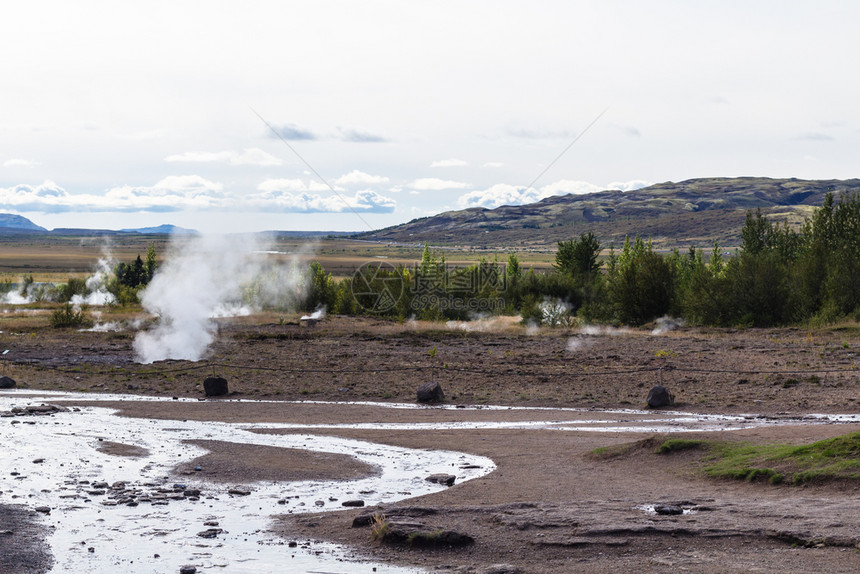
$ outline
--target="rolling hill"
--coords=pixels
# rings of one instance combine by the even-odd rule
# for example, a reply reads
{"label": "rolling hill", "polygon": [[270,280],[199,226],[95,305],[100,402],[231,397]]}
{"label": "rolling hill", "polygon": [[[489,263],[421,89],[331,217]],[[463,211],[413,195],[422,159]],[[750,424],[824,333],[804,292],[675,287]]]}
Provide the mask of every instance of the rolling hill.
{"label": "rolling hill", "polygon": [[553,196],[532,204],[500,207],[494,209],[476,208],[448,212],[356,236],[364,239],[440,245],[529,249],[555,248],[556,242],[576,237],[582,232],[593,231],[604,245],[621,245],[626,235],[650,237],[659,248],[684,247],[691,245],[708,246],[717,240],[724,247],[738,246],[746,212],[757,208],[774,220],[797,226],[820,205],[827,193],[841,194],[860,192],[860,179],[842,180],[811,180],[740,177],[736,178],[705,178],[661,183],[633,191],[610,190],[584,195]]}

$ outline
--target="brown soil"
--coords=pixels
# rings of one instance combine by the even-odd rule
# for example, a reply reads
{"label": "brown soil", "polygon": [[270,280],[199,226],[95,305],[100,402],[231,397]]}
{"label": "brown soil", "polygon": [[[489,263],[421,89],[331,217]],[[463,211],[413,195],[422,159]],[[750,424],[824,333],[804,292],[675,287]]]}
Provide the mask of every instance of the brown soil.
{"label": "brown soil", "polygon": [[7,574],[31,574],[37,572],[45,572],[51,567],[53,560],[44,543],[47,533],[42,516],[30,509],[16,505],[0,505],[0,572]]}
{"label": "brown soil", "polygon": [[[344,480],[356,479],[376,474],[376,469],[347,455],[312,452],[294,449],[232,443],[207,440],[196,440],[190,442],[211,452],[207,454],[177,467],[175,471],[181,474],[189,474],[216,482],[226,482],[230,483],[263,481]],[[201,471],[195,471],[195,467],[201,467]]]}
{"label": "brown soil", "polygon": [[673,390],[679,407],[707,412],[831,412],[858,411],[857,362],[860,329],[855,326],[828,330],[782,329],[717,330],[683,329],[653,337],[648,329],[618,331],[590,337],[572,329],[546,329],[532,337],[523,328],[503,319],[489,332],[470,332],[447,328],[441,323],[395,323],[363,318],[334,318],[312,327],[260,323],[261,316],[221,322],[220,337],[205,361],[165,361],[150,365],[134,364],[133,333],[93,333],[39,328],[29,331],[0,333],[0,345],[12,350],[6,357],[6,374],[33,388],[201,397],[203,378],[216,373],[230,380],[232,397],[289,400],[359,400],[414,401],[416,386],[428,380],[439,380],[449,401],[478,404],[601,407],[641,407],[650,386],[661,383]]}
{"label": "brown soil", "polygon": [[135,445],[131,445],[109,441],[100,441],[95,448],[101,452],[114,456],[137,458],[144,457],[149,455],[149,451],[146,449]]}
{"label": "brown soil", "polygon": [[[397,410],[355,405],[253,403],[239,399],[414,401],[415,387],[427,380],[439,380],[450,403],[583,407],[642,408],[649,387],[661,382],[676,394],[676,411],[769,413],[860,412],[855,356],[860,345],[855,328],[820,330],[781,329],[744,331],[683,329],[655,337],[645,330],[589,336],[570,330],[548,330],[532,337],[516,326],[497,326],[497,332],[448,331],[439,325],[385,323],[369,319],[328,319],[315,328],[257,323],[258,317],[225,324],[209,358],[199,363],[173,361],[141,366],[133,363],[130,334],[39,331],[35,336],[4,333],[0,342],[13,350],[6,373],[31,388],[134,393],[202,398],[201,381],[212,373],[228,378],[233,395],[197,403],[177,402],[114,404],[124,415],[182,419],[273,422],[285,425],[314,422],[417,422],[483,420],[577,420],[588,413],[529,410]],[[458,530],[475,538],[475,544],[464,549],[416,549],[373,542],[368,528],[350,528],[353,517],[365,510],[279,517],[274,528],[285,537],[342,541],[375,558],[424,566],[435,572],[507,562],[523,572],[659,572],[675,570],[698,572],[854,572],[860,570],[860,488],[852,483],[798,487],[714,481],[700,475],[695,452],[656,456],[648,443],[640,443],[620,457],[600,458],[589,454],[594,448],[646,440],[651,435],[533,430],[408,431],[339,429],[314,432],[417,448],[444,448],[488,456],[498,465],[493,473],[434,494],[380,509],[392,519],[419,514],[428,527]],[[217,443],[204,445],[214,452],[192,464],[205,467],[214,481],[283,480],[281,470],[306,466],[309,474],[365,472],[333,459],[312,461],[293,451]],[[707,435],[726,440],[803,443],[858,430],[860,425],[777,426]],[[648,515],[637,506],[656,503],[682,503],[699,511],[678,517]]]}

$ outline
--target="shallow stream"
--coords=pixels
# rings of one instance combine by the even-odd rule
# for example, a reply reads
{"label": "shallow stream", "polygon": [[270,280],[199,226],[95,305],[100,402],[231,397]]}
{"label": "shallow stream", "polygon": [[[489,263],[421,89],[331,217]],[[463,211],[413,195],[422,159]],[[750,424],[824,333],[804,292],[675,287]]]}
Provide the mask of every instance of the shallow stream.
{"label": "shallow stream", "polygon": [[[860,415],[817,415],[770,417],[755,415],[725,415],[627,410],[549,409],[494,407],[434,407],[451,415],[448,422],[332,424],[259,424],[161,420],[120,417],[103,407],[80,407],[63,412],[0,417],[4,445],[0,481],[0,503],[19,504],[46,511],[45,522],[51,526],[49,542],[55,561],[53,572],[178,572],[182,565],[195,565],[198,572],[397,573],[422,571],[359,561],[348,549],[314,542],[284,540],[269,532],[272,515],[342,509],[343,501],[361,499],[369,506],[429,494],[445,487],[424,480],[436,472],[456,475],[458,483],[488,474],[496,467],[490,459],[451,451],[407,449],[348,439],[302,434],[313,429],[357,428],[411,430],[434,429],[554,429],[560,431],[633,432],[651,433],[730,430],[785,424],[831,424],[860,422]],[[175,473],[173,469],[207,453],[186,441],[207,440],[270,446],[349,455],[380,470],[375,476],[344,481],[261,482],[237,485],[217,484]],[[45,403],[60,405],[65,401],[133,401],[166,399],[112,395],[0,391],[0,413]],[[114,456],[98,449],[106,441],[145,449],[145,457]],[[522,420],[466,420],[479,411],[517,411]],[[424,408],[403,404],[343,403],[359,407]],[[259,434],[254,429],[288,428],[293,434]]]}

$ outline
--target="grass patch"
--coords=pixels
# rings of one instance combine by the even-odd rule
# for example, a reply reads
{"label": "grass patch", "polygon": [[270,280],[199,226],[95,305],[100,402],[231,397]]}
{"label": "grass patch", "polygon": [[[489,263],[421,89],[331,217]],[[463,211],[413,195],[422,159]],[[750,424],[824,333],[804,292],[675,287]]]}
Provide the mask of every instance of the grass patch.
{"label": "grass patch", "polygon": [[743,443],[712,443],[714,458],[704,472],[710,477],[752,481],[766,481],[772,484],[801,484],[842,480],[860,481],[860,431],[807,445],[797,446],[780,444],[754,445]]}
{"label": "grass patch", "polygon": [[371,527],[371,535],[373,540],[382,541],[390,530],[390,523],[384,515],[380,513],[375,513],[372,518]]}
{"label": "grass patch", "polygon": [[706,441],[694,439],[669,439],[660,444],[655,451],[656,454],[668,454],[681,451],[701,448],[706,445]]}

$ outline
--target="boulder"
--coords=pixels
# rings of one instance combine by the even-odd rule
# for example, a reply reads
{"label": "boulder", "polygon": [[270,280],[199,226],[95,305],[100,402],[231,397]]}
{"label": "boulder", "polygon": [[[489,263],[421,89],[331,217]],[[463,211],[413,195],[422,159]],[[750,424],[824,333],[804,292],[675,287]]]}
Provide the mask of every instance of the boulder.
{"label": "boulder", "polygon": [[672,405],[674,404],[674,396],[666,388],[661,385],[655,385],[649,392],[647,398],[647,403],[650,408],[659,408]]}
{"label": "boulder", "polygon": [[10,377],[6,376],[2,376],[0,379],[0,389],[10,389],[16,387],[16,381]]}
{"label": "boulder", "polygon": [[362,500],[350,500],[342,502],[342,506],[345,507],[363,507],[366,503]]}
{"label": "boulder", "polygon": [[456,480],[456,476],[442,473],[433,474],[425,478],[425,480],[432,483],[440,484],[448,486],[453,486]]}
{"label": "boulder", "polygon": [[204,391],[206,396],[220,396],[228,394],[228,385],[227,380],[222,377],[208,377],[203,381]]}
{"label": "boulder", "polygon": [[434,403],[441,402],[444,398],[444,394],[441,386],[438,382],[433,381],[422,384],[417,390],[417,401],[420,403]]}
{"label": "boulder", "polygon": [[668,504],[663,504],[657,505],[654,508],[655,513],[659,515],[679,515],[683,514],[683,510],[680,506]]}

